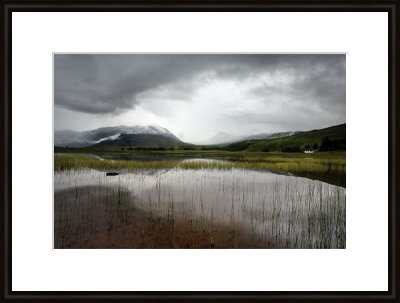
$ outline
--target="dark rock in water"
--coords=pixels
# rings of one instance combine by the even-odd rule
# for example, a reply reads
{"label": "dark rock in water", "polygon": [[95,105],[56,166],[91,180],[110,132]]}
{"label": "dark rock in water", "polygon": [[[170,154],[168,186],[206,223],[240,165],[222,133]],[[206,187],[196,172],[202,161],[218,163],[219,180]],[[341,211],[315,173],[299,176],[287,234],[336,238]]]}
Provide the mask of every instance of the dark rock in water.
{"label": "dark rock in water", "polygon": [[114,172],[108,172],[107,171],[106,176],[113,176],[120,175],[118,173]]}

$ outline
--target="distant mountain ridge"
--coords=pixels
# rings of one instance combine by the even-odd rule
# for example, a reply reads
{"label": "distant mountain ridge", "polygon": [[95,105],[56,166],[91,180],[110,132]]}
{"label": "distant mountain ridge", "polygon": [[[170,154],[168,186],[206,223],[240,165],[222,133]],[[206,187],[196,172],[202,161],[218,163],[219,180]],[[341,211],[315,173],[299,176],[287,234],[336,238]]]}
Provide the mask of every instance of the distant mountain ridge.
{"label": "distant mountain ridge", "polygon": [[[287,135],[272,137],[265,139],[253,139],[240,141],[227,145],[225,148],[232,151],[259,151],[268,152],[272,151],[285,152],[299,152],[305,149],[313,149],[314,145],[319,150],[323,143],[327,139],[331,140],[336,145],[335,149],[340,150],[345,150],[346,134],[346,123],[321,129],[316,129],[309,131],[301,131],[295,132],[291,135]],[[279,133],[283,135],[288,133]]]}
{"label": "distant mountain ridge", "polygon": [[240,139],[240,141],[249,140],[255,140],[270,139],[279,138],[293,135],[294,134],[299,133],[296,131],[289,131],[287,132],[268,133],[262,133],[254,135],[244,137]]}
{"label": "distant mountain ridge", "polygon": [[[346,144],[346,124],[341,124],[335,126],[307,131],[283,132],[268,134],[263,133],[235,139],[235,141],[222,143],[208,144],[208,147],[203,144],[197,145],[183,142],[167,129],[156,126],[126,126],[104,127],[88,131],[78,132],[70,130],[54,131],[54,146],[63,148],[68,147],[74,148],[95,147],[114,147],[118,146],[125,147],[138,147],[184,149],[194,149],[198,148],[207,149],[211,148],[233,151],[238,151],[287,152],[299,152],[310,149],[317,149],[321,151],[338,150],[345,150]],[[229,134],[224,133],[220,133],[213,137],[217,140],[223,140],[229,137]]]}
{"label": "distant mountain ridge", "polygon": [[[65,147],[86,147],[98,145],[104,146],[109,145],[113,146],[118,142],[122,143],[132,141],[135,135],[141,135],[142,139],[141,142],[150,141],[157,145],[157,139],[162,139],[163,142],[167,142],[178,144],[185,144],[167,129],[161,127],[149,125],[150,126],[126,126],[104,127],[88,131],[79,132],[70,130],[56,130],[54,133],[54,146]],[[148,140],[144,140],[143,135],[147,135]],[[152,136],[157,136],[153,138]]]}
{"label": "distant mountain ridge", "polygon": [[261,133],[252,135],[240,136],[234,136],[230,134],[223,132],[219,132],[212,137],[208,139],[208,140],[201,143],[201,144],[212,145],[223,145],[249,140],[253,140],[270,139],[283,137],[288,136],[290,136],[298,132],[291,131],[287,131],[289,132],[266,133]]}
{"label": "distant mountain ridge", "polygon": [[137,146],[146,147],[172,147],[170,146],[180,147],[189,146],[190,144],[185,143],[178,139],[173,137],[157,134],[151,134],[140,133],[136,134],[121,134],[117,138],[110,140],[106,140],[102,141],[92,147],[118,146],[134,146],[139,147]]}

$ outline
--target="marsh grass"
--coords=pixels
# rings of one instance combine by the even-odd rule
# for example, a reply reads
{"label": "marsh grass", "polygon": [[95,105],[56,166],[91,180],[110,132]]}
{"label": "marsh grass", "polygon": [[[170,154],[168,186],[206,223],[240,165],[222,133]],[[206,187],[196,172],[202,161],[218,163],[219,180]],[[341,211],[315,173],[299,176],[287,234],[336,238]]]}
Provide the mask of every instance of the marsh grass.
{"label": "marsh grass", "polygon": [[[291,177],[278,176],[275,181],[263,180],[263,173],[251,173],[242,169],[214,169],[192,170],[176,167],[167,172],[146,170],[109,178],[101,173],[87,169],[76,169],[60,170],[55,173],[56,190],[55,195],[55,248],[345,248],[346,243],[345,196],[345,189],[311,180],[301,180]],[[80,179],[85,174],[85,182]]]}
{"label": "marsh grass", "polygon": [[258,170],[264,170],[278,172],[290,173],[315,179],[342,186],[345,186],[346,167],[344,158],[339,158],[327,159],[318,157],[314,158],[294,157],[270,156],[265,158],[255,157],[241,157],[233,158],[229,161],[191,161],[173,160],[151,161],[121,160],[109,160],[101,159],[88,155],[58,155],[56,154],[54,158],[54,169],[57,171],[88,168],[102,170],[122,170],[127,171],[169,169],[176,168],[193,170],[204,169],[214,169],[227,170],[235,168],[239,169]]}

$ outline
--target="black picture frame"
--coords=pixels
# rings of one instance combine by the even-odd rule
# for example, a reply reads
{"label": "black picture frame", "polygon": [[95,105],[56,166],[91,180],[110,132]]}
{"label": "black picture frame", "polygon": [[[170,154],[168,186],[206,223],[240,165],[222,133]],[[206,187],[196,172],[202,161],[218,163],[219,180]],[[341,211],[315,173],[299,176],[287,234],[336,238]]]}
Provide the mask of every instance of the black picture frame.
{"label": "black picture frame", "polygon": [[[151,302],[166,301],[176,302],[180,301],[191,302],[248,302],[252,301],[285,302],[323,302],[327,301],[348,302],[379,302],[386,301],[395,302],[399,301],[399,242],[399,208],[397,204],[399,195],[399,167],[398,163],[399,149],[399,101],[400,65],[399,28],[400,0],[378,1],[312,0],[304,1],[286,0],[282,1],[274,0],[233,0],[229,1],[221,0],[165,0],[136,0],[132,1],[110,0],[77,1],[69,0],[1,0],[0,22],[1,26],[1,75],[0,87],[1,93],[0,120],[1,158],[0,167],[1,217],[0,222],[2,238],[0,242],[1,265],[0,270],[0,302],[21,302],[34,301],[38,302],[59,301],[93,302],[100,301],[104,302],[141,301]],[[149,292],[90,292],[74,291],[46,292],[42,291],[34,292],[12,291],[11,251],[12,247],[11,231],[12,205],[12,149],[11,134],[12,101],[11,86],[12,66],[11,62],[12,46],[12,12],[100,12],[133,11],[161,12],[174,11],[222,11],[233,12],[237,11],[302,12],[388,12],[389,45],[388,50],[389,65],[388,84],[389,126],[389,171],[388,232],[389,238],[388,291],[357,292],[353,291],[323,292],[297,292]]]}

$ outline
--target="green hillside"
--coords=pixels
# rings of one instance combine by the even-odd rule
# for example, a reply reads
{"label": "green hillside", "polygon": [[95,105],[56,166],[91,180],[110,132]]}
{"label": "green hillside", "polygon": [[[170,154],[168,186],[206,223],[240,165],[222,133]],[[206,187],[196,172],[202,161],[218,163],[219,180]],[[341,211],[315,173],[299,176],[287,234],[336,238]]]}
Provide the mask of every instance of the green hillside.
{"label": "green hillside", "polygon": [[280,138],[261,140],[251,140],[234,143],[225,148],[232,151],[238,151],[242,150],[251,151],[278,152],[301,152],[307,149],[315,149],[323,151],[345,150],[346,142],[346,124],[339,125],[317,130],[299,132],[290,136]]}

